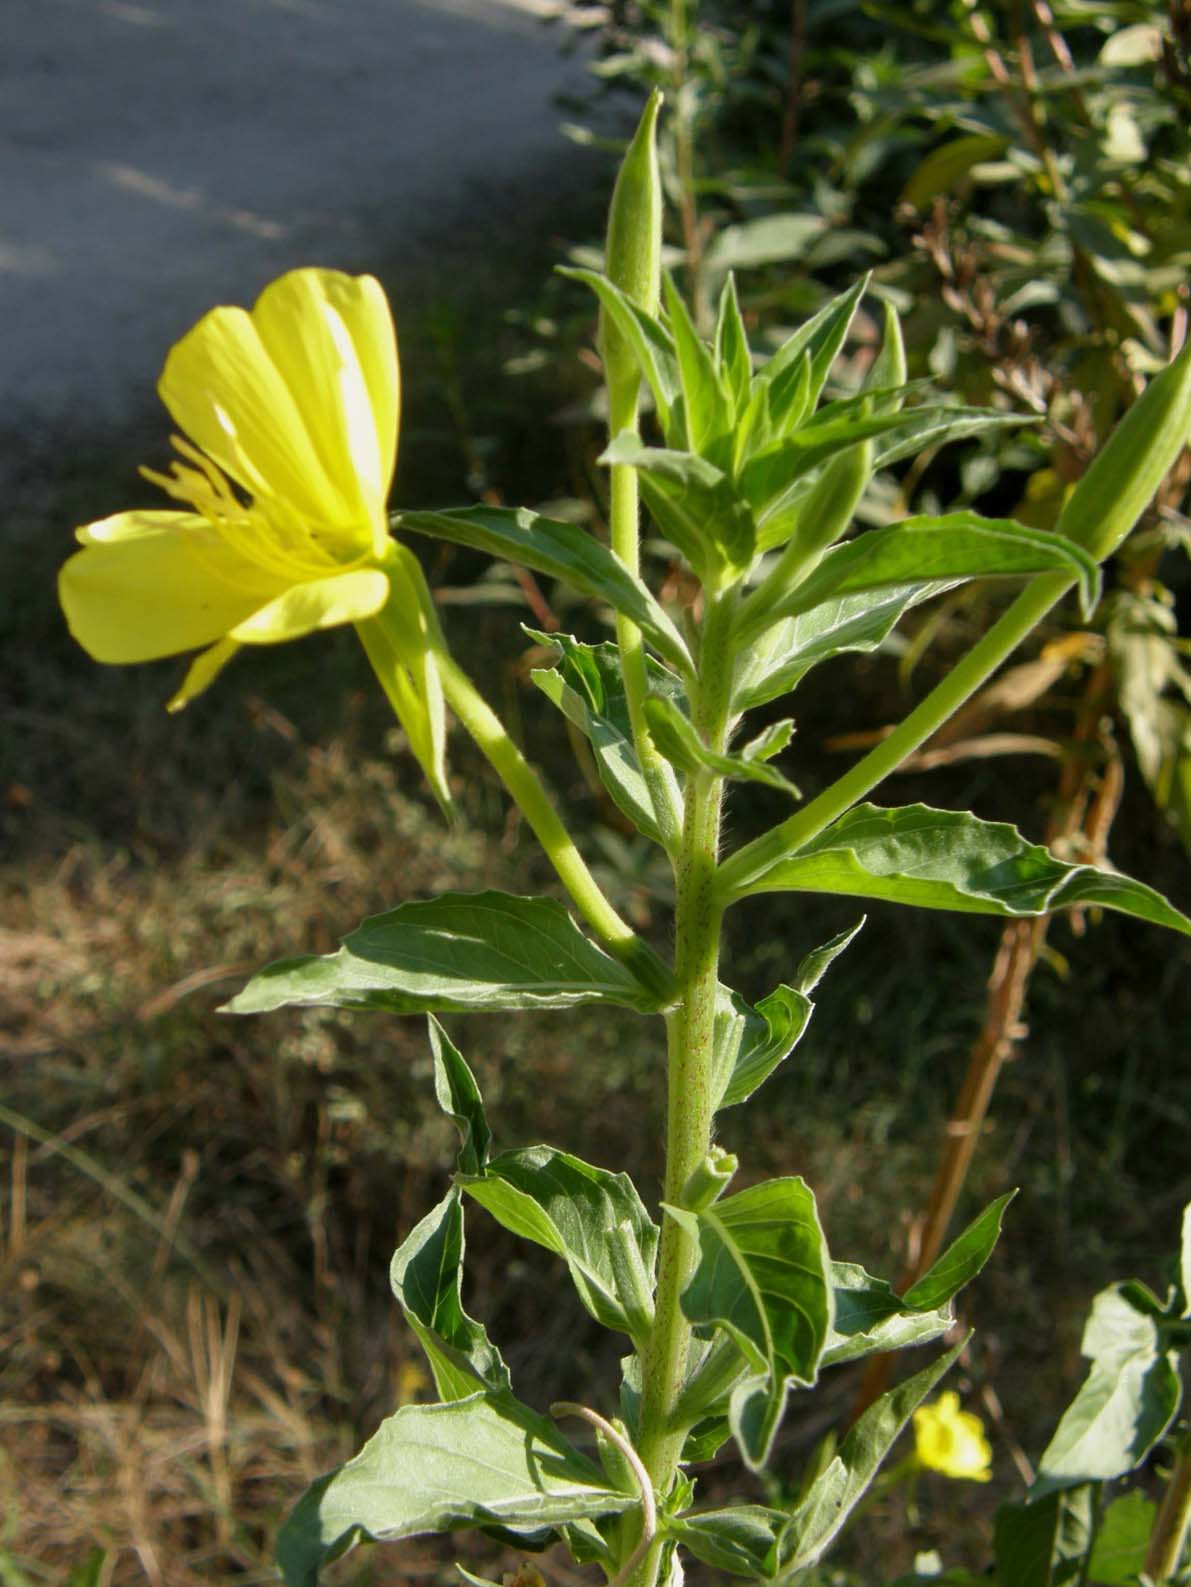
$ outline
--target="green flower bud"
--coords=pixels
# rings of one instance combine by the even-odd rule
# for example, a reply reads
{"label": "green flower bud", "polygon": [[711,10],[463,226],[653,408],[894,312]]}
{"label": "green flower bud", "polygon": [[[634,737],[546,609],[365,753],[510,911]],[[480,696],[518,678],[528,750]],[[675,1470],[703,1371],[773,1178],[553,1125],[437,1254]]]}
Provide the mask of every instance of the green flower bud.
{"label": "green flower bud", "polygon": [[1102,560],[1118,547],[1140,517],[1191,435],[1191,342],[1173,362],[1150,381],[1141,397],[1130,407],[1075,488],[1056,525],[1056,531]]}
{"label": "green flower bud", "polygon": [[[620,168],[612,196],[606,240],[605,272],[609,280],[640,308],[651,314],[657,312],[660,284],[662,193],[656,143],[656,122],[662,102],[661,90],[653,89]],[[609,427],[612,434],[635,425],[641,374],[631,347],[605,313],[601,312],[599,342],[609,399]]]}

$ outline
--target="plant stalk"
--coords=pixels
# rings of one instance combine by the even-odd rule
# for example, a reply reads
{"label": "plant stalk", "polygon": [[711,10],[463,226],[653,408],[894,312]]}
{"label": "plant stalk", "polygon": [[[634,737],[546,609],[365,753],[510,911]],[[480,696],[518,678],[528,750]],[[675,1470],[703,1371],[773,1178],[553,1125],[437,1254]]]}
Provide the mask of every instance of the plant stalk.
{"label": "plant stalk", "polygon": [[1178,1568],[1181,1555],[1191,1533],[1191,1432],[1184,1438],[1158,1512],[1148,1546],[1144,1570],[1147,1577],[1159,1587],[1172,1580]]}
{"label": "plant stalk", "polygon": [[[716,879],[724,780],[718,774],[701,770],[688,781],[682,843],[676,869],[675,970],[680,999],[668,1019],[668,1091],[664,1200],[678,1204],[685,1185],[710,1150],[714,1102],[711,1083],[722,913]],[[667,1492],[679,1463],[686,1430],[675,1426],[674,1411],[684,1384],[692,1330],[679,1301],[698,1258],[697,1242],[674,1219],[663,1218],[654,1322],[642,1354],[642,1393],[638,1450],[659,1495]],[[691,717],[709,747],[721,752],[726,744],[730,706],[732,595],[714,596],[709,592]],[[637,1568],[629,1587],[654,1587],[661,1550],[654,1547]]]}

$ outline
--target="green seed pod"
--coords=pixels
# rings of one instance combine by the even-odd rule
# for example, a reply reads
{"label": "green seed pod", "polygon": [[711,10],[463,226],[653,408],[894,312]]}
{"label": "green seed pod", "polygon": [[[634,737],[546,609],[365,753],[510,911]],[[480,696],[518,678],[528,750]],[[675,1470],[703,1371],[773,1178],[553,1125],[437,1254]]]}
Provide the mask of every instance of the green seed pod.
{"label": "green seed pod", "polygon": [[1155,376],[1109,437],[1071,495],[1056,525],[1056,531],[1101,560],[1113,552],[1132,529],[1191,436],[1191,341],[1172,364]]}
{"label": "green seed pod", "polygon": [[[658,308],[660,285],[662,193],[656,143],[656,122],[662,102],[661,90],[653,89],[623,161],[614,188],[607,229],[605,271],[608,279],[640,308],[653,315]],[[635,426],[641,374],[631,347],[605,314],[601,311],[599,341],[608,392],[610,434]]]}

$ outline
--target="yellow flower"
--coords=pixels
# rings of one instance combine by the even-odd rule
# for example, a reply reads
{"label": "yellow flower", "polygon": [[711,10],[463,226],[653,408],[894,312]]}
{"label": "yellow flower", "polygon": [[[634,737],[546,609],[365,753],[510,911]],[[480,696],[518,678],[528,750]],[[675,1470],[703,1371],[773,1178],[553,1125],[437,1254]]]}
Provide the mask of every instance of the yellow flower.
{"label": "yellow flower", "polygon": [[991,1480],[991,1450],[980,1418],[973,1413],[960,1411],[959,1395],[945,1390],[933,1404],[922,1407],[914,1412],[913,1422],[917,1459],[923,1466],[953,1478],[984,1482]]}
{"label": "yellow flower", "polygon": [[181,457],[168,476],[142,471],[189,511],[125,511],[76,531],[83,547],[60,572],[60,599],[73,635],[96,660],[113,663],[139,662],[204,647],[169,706],[177,710],[203,690],[242,644],[273,644],[330,626],[374,617],[390,598],[387,564],[395,548],[388,538],[385,507],[395,461],[400,396],[396,341],[386,299],[375,279],[303,268],[268,285],[251,312],[222,306],[209,313],[169,352],[158,390],[173,418],[190,439],[172,438]]}

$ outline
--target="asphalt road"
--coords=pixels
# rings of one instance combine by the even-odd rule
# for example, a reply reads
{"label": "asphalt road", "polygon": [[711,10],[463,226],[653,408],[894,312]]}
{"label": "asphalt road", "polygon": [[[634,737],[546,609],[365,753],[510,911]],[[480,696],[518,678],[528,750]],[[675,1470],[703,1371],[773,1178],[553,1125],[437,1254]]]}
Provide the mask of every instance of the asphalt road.
{"label": "asphalt road", "polygon": [[564,181],[568,147],[558,131],[557,93],[583,86],[583,59],[562,49],[566,32],[531,15],[537,0],[0,0],[0,423],[10,452],[24,433],[44,444],[90,421],[110,429],[145,410],[167,346],[215,301],[248,302],[270,278],[299,263],[429,273],[463,283],[493,245],[515,246],[517,205],[545,181]]}

